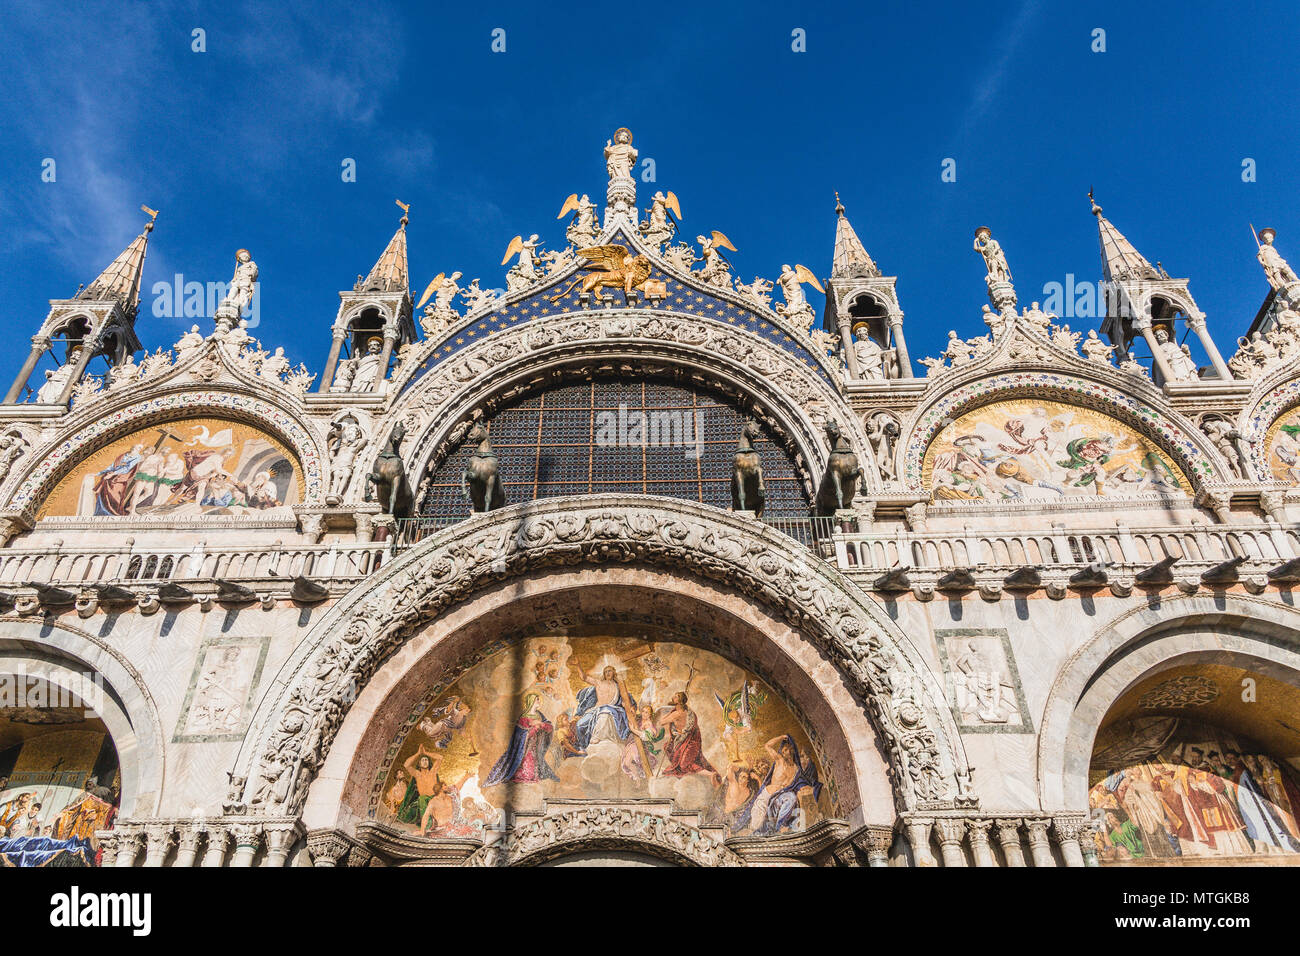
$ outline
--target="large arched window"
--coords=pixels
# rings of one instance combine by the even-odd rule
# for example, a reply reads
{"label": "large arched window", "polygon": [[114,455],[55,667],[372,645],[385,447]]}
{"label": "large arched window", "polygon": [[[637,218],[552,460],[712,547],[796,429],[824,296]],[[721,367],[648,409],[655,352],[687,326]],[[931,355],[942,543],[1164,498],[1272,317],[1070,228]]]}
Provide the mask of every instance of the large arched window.
{"label": "large arched window", "polygon": [[[488,422],[491,442],[499,462],[507,503],[580,494],[649,494],[703,502],[725,509],[731,506],[730,482],[738,437],[747,415],[722,397],[700,388],[649,380],[598,379],[591,382],[558,386],[529,396],[496,412]],[[762,457],[767,498],[765,516],[808,516],[809,504],[788,453],[766,433],[756,448]],[[422,514],[442,522],[466,517],[470,509],[461,492],[461,475],[474,448],[467,441],[436,467],[419,506]]]}

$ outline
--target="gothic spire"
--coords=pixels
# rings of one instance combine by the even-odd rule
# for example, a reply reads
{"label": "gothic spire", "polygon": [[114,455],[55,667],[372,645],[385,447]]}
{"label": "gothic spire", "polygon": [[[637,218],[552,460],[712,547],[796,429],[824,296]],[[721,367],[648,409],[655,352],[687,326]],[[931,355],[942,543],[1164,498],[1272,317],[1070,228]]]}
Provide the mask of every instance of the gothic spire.
{"label": "gothic spire", "polygon": [[1091,189],[1089,195],[1092,213],[1098,220],[1103,276],[1107,281],[1126,279],[1161,278],[1161,273],[1145,259],[1102,213],[1102,208],[1094,201]]}
{"label": "gothic spire", "polygon": [[832,277],[876,277],[880,275],[880,271],[865,249],[845,214],[845,209],[836,191],[836,203],[837,223],[832,268]]}
{"label": "gothic spire", "polygon": [[77,300],[116,300],[127,315],[134,316],[138,308],[140,287],[149,234],[153,229],[158,212],[142,205],[141,209],[150,215],[150,219],[139,236],[128,245],[98,277],[76,295]]}
{"label": "gothic spire", "polygon": [[374,266],[357,291],[378,292],[400,292],[409,290],[407,247],[405,228],[409,221],[409,206],[397,199],[397,203],[404,211],[397,230]]}

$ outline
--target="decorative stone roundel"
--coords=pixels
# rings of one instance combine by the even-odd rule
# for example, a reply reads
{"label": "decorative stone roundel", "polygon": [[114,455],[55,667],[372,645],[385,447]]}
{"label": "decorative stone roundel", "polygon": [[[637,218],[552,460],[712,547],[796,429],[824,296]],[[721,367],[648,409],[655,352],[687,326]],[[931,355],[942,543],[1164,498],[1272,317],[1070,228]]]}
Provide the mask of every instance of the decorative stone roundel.
{"label": "decorative stone roundel", "polygon": [[811,560],[800,544],[759,522],[696,503],[639,496],[588,496],[531,502],[475,516],[430,537],[377,574],[334,608],[287,662],[272,686],[281,689],[262,701],[235,775],[246,777],[245,800],[253,813],[297,814],[351,703],[375,671],[415,630],[480,588],[547,567],[639,562],[720,581],[773,610],[820,647],[870,713],[892,767],[895,797],[900,809],[949,804],[958,794],[956,768],[966,766],[960,742],[936,679],[917,652],[879,606],[825,563]]}

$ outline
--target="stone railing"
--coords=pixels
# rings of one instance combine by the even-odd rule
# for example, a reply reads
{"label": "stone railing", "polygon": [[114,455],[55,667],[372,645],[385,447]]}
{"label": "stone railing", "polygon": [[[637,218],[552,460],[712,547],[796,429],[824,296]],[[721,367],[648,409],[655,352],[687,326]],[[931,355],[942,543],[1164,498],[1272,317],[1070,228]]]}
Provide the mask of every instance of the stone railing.
{"label": "stone railing", "polygon": [[210,821],[175,819],[119,820],[111,830],[96,833],[103,852],[101,862],[102,867],[223,867],[285,867],[292,847],[305,835],[300,822],[291,818],[243,817],[223,817]]}
{"label": "stone railing", "polygon": [[932,531],[872,531],[843,533],[836,536],[836,561],[842,570],[873,576],[882,589],[905,590],[917,584],[972,588],[979,587],[993,595],[1002,587],[1031,589],[1040,585],[1089,584],[1177,583],[1189,586],[1201,583],[1267,583],[1268,573],[1300,555],[1300,532],[1271,521],[1253,526],[1195,525],[1183,527],[1131,528],[1120,524],[1106,529],[1068,529],[1058,524],[1044,530],[990,531],[972,529]]}
{"label": "stone railing", "polygon": [[202,544],[188,547],[137,546],[129,538],[122,547],[61,547],[0,549],[0,587],[20,587],[30,582],[63,587],[80,587],[111,584],[129,587],[133,585],[207,581],[217,579],[239,583],[302,576],[325,584],[354,582],[380,567],[390,552],[387,542],[359,543],[327,543],[312,545],[245,545],[237,547],[207,547]]}

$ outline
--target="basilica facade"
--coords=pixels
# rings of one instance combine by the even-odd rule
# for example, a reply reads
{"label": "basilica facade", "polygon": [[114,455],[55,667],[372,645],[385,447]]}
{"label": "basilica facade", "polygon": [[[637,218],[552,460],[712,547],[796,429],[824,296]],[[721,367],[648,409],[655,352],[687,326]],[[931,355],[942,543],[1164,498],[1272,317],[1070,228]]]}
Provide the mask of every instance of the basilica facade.
{"label": "basilica facade", "polygon": [[[1010,263],[988,227],[975,230],[973,262],[985,270],[987,336],[926,344],[939,358],[912,358],[896,283],[871,257],[837,200],[824,263],[787,263],[773,280],[735,276],[721,231],[686,232],[679,197],[639,180],[633,134],[620,128],[605,145],[605,196],[573,195],[559,205],[566,242],[548,248],[536,234],[506,242],[502,276],[470,280],[450,270],[413,295],[407,264],[407,211],[373,268],[342,293],[324,366],[291,368],[281,347],[253,338],[245,318],[257,292],[256,256],[242,249],[213,309],[170,349],[144,350],[135,331],[153,219],[104,272],[70,299],[54,300],[0,409],[0,852],[7,866],[819,865],[1056,867],[1300,862],[1300,615],[1292,592],[1300,578],[1300,282],[1262,229],[1258,254],[1270,292],[1227,360],[1189,286],[1143,256],[1094,202],[1104,300],[1099,328],[1072,330],[1048,308],[1019,302]],[[826,294],[818,317],[805,288]]]}

